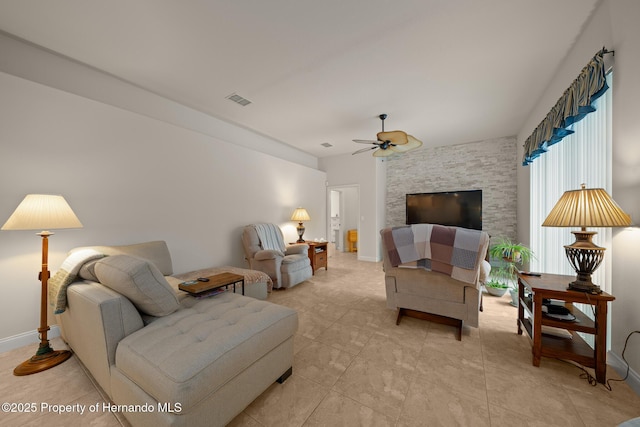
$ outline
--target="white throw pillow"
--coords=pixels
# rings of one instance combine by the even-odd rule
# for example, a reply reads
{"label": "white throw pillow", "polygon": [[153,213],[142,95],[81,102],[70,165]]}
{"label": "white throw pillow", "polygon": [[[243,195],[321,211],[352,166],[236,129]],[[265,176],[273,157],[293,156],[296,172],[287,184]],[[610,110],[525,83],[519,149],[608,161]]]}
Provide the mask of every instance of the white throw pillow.
{"label": "white throw pillow", "polygon": [[179,306],[179,302],[175,293],[160,271],[151,263],[141,259],[125,255],[114,255],[104,258],[95,264],[95,273],[100,283],[125,296],[134,304],[139,311],[152,316],[165,316],[177,310]]}

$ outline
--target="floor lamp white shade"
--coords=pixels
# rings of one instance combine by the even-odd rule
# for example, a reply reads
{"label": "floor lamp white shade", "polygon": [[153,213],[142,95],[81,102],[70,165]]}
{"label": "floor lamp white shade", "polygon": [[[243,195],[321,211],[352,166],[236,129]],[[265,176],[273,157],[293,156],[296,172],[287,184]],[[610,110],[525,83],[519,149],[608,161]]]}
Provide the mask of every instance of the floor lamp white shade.
{"label": "floor lamp white shade", "polygon": [[55,195],[29,194],[25,198],[20,204],[2,227],[1,230],[40,230],[82,228],[81,223],[63,196]]}

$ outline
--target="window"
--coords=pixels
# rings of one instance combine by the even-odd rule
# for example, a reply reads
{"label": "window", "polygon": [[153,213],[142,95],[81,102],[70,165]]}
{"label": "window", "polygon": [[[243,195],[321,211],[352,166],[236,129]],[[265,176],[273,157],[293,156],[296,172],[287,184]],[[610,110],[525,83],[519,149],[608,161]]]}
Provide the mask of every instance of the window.
{"label": "window", "polygon": [[[581,183],[585,183],[587,188],[603,188],[611,194],[612,180],[612,155],[611,120],[612,90],[607,90],[594,104],[596,111],[588,115],[580,121],[572,125],[575,132],[553,146],[549,150],[530,165],[530,200],[531,210],[530,239],[531,247],[538,258],[531,262],[530,270],[556,274],[576,275],[565,255],[564,245],[571,244],[575,239],[570,228],[542,227],[542,222],[565,191],[580,188]],[[608,267],[611,254],[606,250],[604,260],[598,269],[593,274],[592,280],[606,292],[611,292],[610,273]],[[611,247],[611,228],[593,228],[598,233],[594,238],[594,243],[607,248]],[[612,73],[607,76],[607,84],[611,87]]]}

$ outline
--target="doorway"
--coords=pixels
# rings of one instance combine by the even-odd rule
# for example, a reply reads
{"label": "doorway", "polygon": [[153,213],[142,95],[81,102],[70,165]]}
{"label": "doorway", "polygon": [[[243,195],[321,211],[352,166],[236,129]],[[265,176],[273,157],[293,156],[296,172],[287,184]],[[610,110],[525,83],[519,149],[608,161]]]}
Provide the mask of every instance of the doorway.
{"label": "doorway", "polygon": [[347,234],[348,230],[359,230],[359,208],[360,204],[359,199],[359,185],[349,185],[347,186],[341,186],[329,187],[327,195],[329,209],[329,216],[327,226],[327,234],[329,242],[333,244],[336,251],[344,252],[348,248],[347,239]]}

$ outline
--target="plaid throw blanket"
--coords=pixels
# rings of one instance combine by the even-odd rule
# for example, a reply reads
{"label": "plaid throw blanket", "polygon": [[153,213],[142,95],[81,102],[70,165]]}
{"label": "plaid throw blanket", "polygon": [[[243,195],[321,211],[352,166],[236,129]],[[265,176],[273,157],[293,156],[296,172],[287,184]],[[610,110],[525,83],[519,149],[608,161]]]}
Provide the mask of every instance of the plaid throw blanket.
{"label": "plaid throw blanket", "polygon": [[66,292],[67,288],[76,278],[82,266],[87,262],[106,256],[92,249],[85,249],[73,253],[68,256],[62,264],[60,268],[53,277],[49,279],[48,284],[49,301],[54,308],[54,314],[61,314],[66,310],[67,300]]}
{"label": "plaid throw blanket", "polygon": [[417,224],[408,226],[381,229],[381,234],[389,261],[393,267],[406,267],[421,268],[442,273],[461,281],[474,284],[477,282],[480,266],[484,257],[489,241],[488,233],[480,231],[461,228],[430,224]]}
{"label": "plaid throw blanket", "polygon": [[263,249],[268,250],[275,250],[280,251],[283,256],[286,249],[281,230],[274,224],[264,223],[259,224],[255,224],[254,226],[258,236],[261,242]]}

